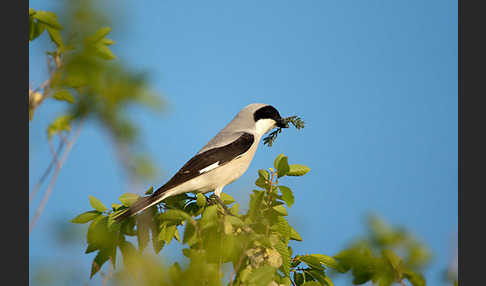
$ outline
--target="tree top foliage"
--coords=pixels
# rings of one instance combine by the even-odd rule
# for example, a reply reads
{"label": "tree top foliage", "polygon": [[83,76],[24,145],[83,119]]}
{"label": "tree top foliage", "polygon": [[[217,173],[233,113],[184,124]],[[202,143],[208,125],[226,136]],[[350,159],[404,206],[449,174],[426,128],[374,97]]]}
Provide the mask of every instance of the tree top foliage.
{"label": "tree top foliage", "polygon": [[[277,285],[333,285],[331,276],[337,273],[351,273],[354,285],[371,281],[379,285],[390,285],[408,280],[414,286],[426,284],[420,270],[428,261],[429,255],[426,249],[403,230],[395,230],[376,218],[369,219],[372,232],[370,240],[361,240],[333,256],[319,253],[295,254],[289,242],[304,240],[297,230],[288,223],[288,210],[295,202],[293,191],[281,183],[293,176],[303,176],[310,170],[306,165],[289,164],[287,156],[281,154],[275,160],[272,168],[259,170],[254,189],[250,196],[249,206],[247,212],[241,212],[239,203],[223,192],[221,198],[229,211],[217,204],[215,200],[200,193],[184,194],[168,198],[159,206],[154,206],[138,216],[130,218],[120,223],[115,222],[114,217],[135,202],[139,196],[129,193],[121,195],[118,203],[113,203],[110,208],[95,198],[90,196],[90,203],[93,209],[76,216],[72,223],[89,223],[86,253],[97,252],[92,264],[91,276],[95,275],[107,261],[116,269],[117,265],[117,252],[120,251],[123,262],[120,270],[113,275],[116,282],[122,285]],[[154,266],[144,251],[151,242],[155,255],[163,250],[164,246],[175,241],[184,247],[182,253],[190,261],[186,263],[176,262],[166,266],[160,261]],[[225,264],[231,265],[231,271],[224,274],[222,270]],[[152,194],[153,186],[145,193]],[[406,255],[401,258],[397,249]]]}

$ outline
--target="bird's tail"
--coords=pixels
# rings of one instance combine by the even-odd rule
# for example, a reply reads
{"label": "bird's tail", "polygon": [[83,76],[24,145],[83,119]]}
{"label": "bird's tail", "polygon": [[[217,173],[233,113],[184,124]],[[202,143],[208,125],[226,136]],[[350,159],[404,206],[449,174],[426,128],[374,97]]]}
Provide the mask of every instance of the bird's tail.
{"label": "bird's tail", "polygon": [[162,199],[158,197],[154,196],[147,196],[145,197],[141,197],[134,203],[128,208],[116,215],[114,218],[117,222],[120,222],[129,217],[137,214],[157,203],[161,201]]}

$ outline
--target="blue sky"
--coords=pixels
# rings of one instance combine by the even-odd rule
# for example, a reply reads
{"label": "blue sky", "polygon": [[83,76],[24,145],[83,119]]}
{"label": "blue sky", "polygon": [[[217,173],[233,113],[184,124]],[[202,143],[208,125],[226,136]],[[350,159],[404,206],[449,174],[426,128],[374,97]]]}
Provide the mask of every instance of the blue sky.
{"label": "blue sky", "polygon": [[[441,276],[454,251],[457,226],[457,1],[336,1],[124,1],[107,1],[117,20],[109,37],[117,42],[112,48],[120,60],[137,70],[149,72],[152,87],[164,96],[168,103],[167,113],[160,115],[133,110],[133,116],[143,127],[143,139],[161,170],[158,179],[143,183],[159,186],[229,121],[245,105],[255,102],[273,104],[283,116],[300,115],[307,124],[304,130],[285,130],[271,149],[261,144],[247,173],[224,190],[245,205],[258,169],[269,167],[280,152],[288,155],[290,163],[306,164],[312,169],[305,177],[285,179],[283,183],[293,188],[297,203],[288,211],[291,220],[305,240],[295,246],[295,252],[335,254],[356,236],[363,233],[363,215],[373,211],[386,218],[390,223],[406,227],[432,249],[435,259],[425,273],[430,285],[442,285]],[[49,237],[51,222],[89,209],[88,195],[94,195],[109,204],[128,189],[109,140],[98,127],[88,122],[65,165],[43,215],[30,238],[30,255],[31,271],[41,259],[62,259],[69,255],[79,260],[83,277],[88,277],[91,257],[83,254],[84,244],[66,249],[60,247]],[[30,186],[39,178],[50,155],[44,129],[62,107],[59,103],[48,103],[40,108],[29,128]],[[44,35],[30,45],[30,81],[36,86],[45,79],[45,59],[42,53],[49,44]],[[57,11],[59,1],[30,1],[31,8]],[[172,257],[177,251],[169,248],[166,255]]]}

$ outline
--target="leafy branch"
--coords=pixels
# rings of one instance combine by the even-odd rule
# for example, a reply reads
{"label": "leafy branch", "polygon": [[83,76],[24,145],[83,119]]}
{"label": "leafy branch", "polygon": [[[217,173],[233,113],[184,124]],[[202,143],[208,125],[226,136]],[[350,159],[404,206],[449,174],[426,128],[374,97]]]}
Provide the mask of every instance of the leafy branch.
{"label": "leafy branch", "polygon": [[[42,103],[58,101],[67,108],[47,126],[47,137],[53,158],[38,181],[30,191],[29,202],[35,197],[44,181],[53,173],[51,180],[30,224],[29,230],[31,231],[45,207],[61,168],[58,159],[63,149],[68,145],[68,154],[72,145],[65,140],[64,134],[69,132],[77,123],[80,127],[83,120],[89,118],[106,129],[113,140],[115,146],[122,150],[117,153],[128,174],[131,179],[149,177],[155,173],[155,169],[149,157],[138,151],[142,149],[138,141],[137,126],[127,116],[127,107],[135,105],[147,107],[160,111],[162,103],[156,94],[149,90],[145,77],[139,73],[132,73],[120,64],[113,61],[116,57],[109,47],[116,42],[108,38],[111,28],[103,25],[98,14],[90,1],[84,1],[83,5],[77,6],[73,9],[66,7],[71,14],[64,18],[69,20],[61,26],[55,12],[29,9],[29,43],[47,33],[54,49],[46,52],[48,73],[47,78],[37,88],[29,87],[29,120],[33,121],[34,113]],[[52,146],[52,138],[59,134],[60,141],[56,151]]]}
{"label": "leafy branch", "polygon": [[29,233],[32,231],[36,223],[43,211],[45,206],[46,205],[55,184],[59,174],[74,144],[79,136],[81,129],[83,120],[80,120],[78,126],[77,130],[73,137],[66,145],[66,149],[63,153],[63,155],[60,160],[57,159],[59,154],[55,153],[53,154],[54,160],[56,167],[52,178],[51,179],[47,189],[39,206],[37,209],[33,218],[31,221],[29,228]]}
{"label": "leafy branch", "polygon": [[[302,241],[302,236],[287,222],[288,210],[296,201],[291,189],[280,183],[289,177],[305,175],[310,169],[306,166],[298,164],[289,164],[287,156],[280,154],[275,160],[272,168],[259,170],[255,189],[250,196],[249,206],[247,212],[240,212],[238,203],[229,194],[221,193],[224,208],[200,193],[195,195],[184,194],[167,198],[162,204],[162,208],[154,206],[136,217],[131,217],[118,224],[113,218],[127,208],[139,198],[137,194],[126,193],[119,197],[121,204],[115,203],[109,208],[92,196],[90,200],[93,210],[85,212],[72,219],[73,223],[89,223],[86,253],[98,251],[92,265],[91,278],[108,259],[114,269],[116,265],[116,254],[118,249],[122,252],[123,266],[114,275],[115,282],[124,285],[221,285],[224,276],[221,271],[224,264],[232,265],[232,271],[226,276],[228,285],[284,285],[288,286],[333,285],[331,277],[334,273],[352,273],[356,285],[369,281],[387,286],[395,282],[402,283],[406,279],[415,286],[425,285],[423,278],[417,270],[421,264],[400,257],[388,246],[379,254],[374,254],[370,244],[353,245],[334,256],[322,254],[294,254],[289,241]],[[170,267],[160,266],[146,270],[140,265],[147,265],[148,254],[143,252],[151,241],[155,255],[173,240],[183,245],[182,253],[189,261],[184,267],[175,261]],[[389,236],[396,237],[396,233],[382,225],[382,230],[375,229],[372,236],[383,242]],[[137,241],[138,249],[129,241],[131,236]],[[399,242],[410,241],[403,236]],[[152,194],[152,186],[145,194]],[[161,275],[157,273],[168,273],[168,277]]]}

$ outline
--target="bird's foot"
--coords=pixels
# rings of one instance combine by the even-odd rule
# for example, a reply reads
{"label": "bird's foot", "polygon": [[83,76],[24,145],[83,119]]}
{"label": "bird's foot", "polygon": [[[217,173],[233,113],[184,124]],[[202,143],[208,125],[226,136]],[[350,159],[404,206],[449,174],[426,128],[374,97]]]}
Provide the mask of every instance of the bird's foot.
{"label": "bird's foot", "polygon": [[224,210],[227,215],[233,215],[230,210],[222,201],[219,197],[214,194],[209,198],[213,203],[211,204],[214,204],[214,202],[218,203]]}

